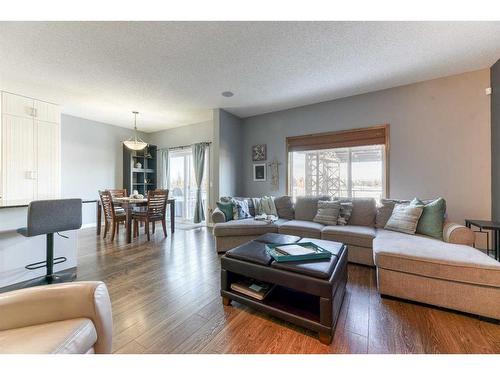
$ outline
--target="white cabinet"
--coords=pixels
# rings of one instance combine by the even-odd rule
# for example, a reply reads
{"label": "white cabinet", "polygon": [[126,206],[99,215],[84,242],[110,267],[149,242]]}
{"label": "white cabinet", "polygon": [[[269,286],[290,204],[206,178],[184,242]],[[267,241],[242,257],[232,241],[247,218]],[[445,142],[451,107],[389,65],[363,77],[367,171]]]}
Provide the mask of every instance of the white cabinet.
{"label": "white cabinet", "polygon": [[2,105],[1,140],[0,144],[1,150],[1,200],[25,200],[57,198],[60,194],[60,114],[58,106],[52,104],[13,94],[2,92]]}

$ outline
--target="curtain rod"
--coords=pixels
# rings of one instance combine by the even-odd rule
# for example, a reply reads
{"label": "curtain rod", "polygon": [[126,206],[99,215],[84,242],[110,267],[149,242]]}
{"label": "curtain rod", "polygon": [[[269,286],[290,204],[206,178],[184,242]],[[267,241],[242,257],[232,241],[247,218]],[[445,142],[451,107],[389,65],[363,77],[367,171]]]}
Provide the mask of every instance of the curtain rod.
{"label": "curtain rod", "polygon": [[[157,149],[157,151],[172,150],[176,150],[181,149],[190,148],[195,144],[189,144],[191,145],[186,145],[180,146],[170,147],[159,149]],[[209,145],[213,142],[198,142],[200,143],[208,145]]]}

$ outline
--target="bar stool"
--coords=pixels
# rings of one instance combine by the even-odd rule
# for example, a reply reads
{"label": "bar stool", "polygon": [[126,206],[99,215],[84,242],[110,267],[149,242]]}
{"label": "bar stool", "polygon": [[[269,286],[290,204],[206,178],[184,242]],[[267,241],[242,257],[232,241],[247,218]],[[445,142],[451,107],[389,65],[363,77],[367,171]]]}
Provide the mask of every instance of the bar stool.
{"label": "bar stool", "polygon": [[27,226],[16,231],[26,237],[31,237],[41,235],[46,235],[46,260],[30,264],[24,267],[29,270],[34,270],[46,267],[46,274],[43,278],[33,280],[32,285],[58,283],[72,280],[75,275],[64,275],[62,276],[54,274],[54,266],[64,262],[68,259],[63,256],[54,258],[54,234],[57,233],[61,236],[67,238],[57,232],[80,229],[82,225],[82,199],[56,199],[54,200],[45,200],[33,201],[28,205]]}

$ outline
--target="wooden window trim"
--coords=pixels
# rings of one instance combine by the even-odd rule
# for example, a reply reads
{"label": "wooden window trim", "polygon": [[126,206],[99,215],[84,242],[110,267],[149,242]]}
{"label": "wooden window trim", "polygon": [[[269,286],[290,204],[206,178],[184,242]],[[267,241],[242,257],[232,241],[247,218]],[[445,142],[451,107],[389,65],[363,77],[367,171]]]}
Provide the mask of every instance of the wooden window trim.
{"label": "wooden window trim", "polygon": [[385,145],[384,159],[385,165],[384,186],[385,198],[390,197],[389,188],[389,180],[390,130],[390,124],[383,124],[362,128],[330,132],[319,133],[297,136],[286,137],[286,154],[285,158],[286,164],[286,194],[290,195],[290,152],[324,149],[365,146],[372,145]]}

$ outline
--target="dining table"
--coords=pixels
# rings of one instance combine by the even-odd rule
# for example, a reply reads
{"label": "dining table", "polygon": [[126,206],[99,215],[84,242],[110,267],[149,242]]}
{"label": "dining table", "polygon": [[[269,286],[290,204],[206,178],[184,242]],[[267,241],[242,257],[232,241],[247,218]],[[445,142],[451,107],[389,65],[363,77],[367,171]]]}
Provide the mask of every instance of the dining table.
{"label": "dining table", "polygon": [[[132,215],[134,207],[143,207],[147,206],[147,198],[113,197],[113,203],[115,207],[117,206],[121,207],[125,210],[126,214],[126,242],[131,244],[132,236]],[[170,220],[171,232],[174,233],[175,229],[175,199],[168,199],[167,204],[170,208]],[[97,200],[97,217],[96,234],[100,235],[101,231],[102,211],[102,205],[100,200]]]}

